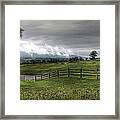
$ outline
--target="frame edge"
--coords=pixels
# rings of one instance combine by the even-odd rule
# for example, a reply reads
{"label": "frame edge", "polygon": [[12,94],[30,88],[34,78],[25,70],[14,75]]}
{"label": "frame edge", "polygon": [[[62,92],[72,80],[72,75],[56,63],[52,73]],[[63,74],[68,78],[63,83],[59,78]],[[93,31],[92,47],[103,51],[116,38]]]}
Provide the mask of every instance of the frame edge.
{"label": "frame edge", "polygon": [[[28,5],[29,2],[31,3],[29,5],[34,4],[32,3],[37,4],[41,2],[41,5],[46,4],[55,4],[53,5],[59,4],[71,4],[75,5],[74,2],[76,2],[76,1],[72,1],[71,3],[69,3],[69,1],[65,2],[66,1],[61,2],[57,1],[59,2],[51,1],[53,2],[43,1],[33,1],[35,2],[30,1],[2,1],[1,4],[1,37],[1,70],[1,77],[0,75],[1,82],[0,87],[1,85],[0,94],[1,92],[0,104],[1,110],[0,119],[19,119],[38,119],[63,119],[61,118],[67,119],[71,119],[69,118],[76,119],[85,119],[84,116],[80,115],[79,117],[79,115],[75,117],[68,117],[65,115],[61,115],[61,117],[56,115],[54,116],[49,115],[49,118],[48,118],[47,114],[46,116],[41,115],[41,118],[40,117],[39,115],[35,117],[35,116],[28,117],[27,115],[23,116],[16,115],[16,116],[9,115],[5,115],[5,104],[2,103],[5,103],[5,70],[5,5],[13,5],[17,3],[17,5],[22,5],[20,4]],[[97,120],[101,118],[103,119],[106,118],[106,119],[108,118],[107,116],[111,117],[110,118],[114,118],[119,119],[119,86],[119,66],[118,68],[119,62],[119,38],[119,31],[120,21],[119,17],[120,11],[120,1],[104,1],[89,1],[91,5],[94,2],[96,4],[115,4],[115,60],[116,58],[115,63],[115,86],[118,88],[115,88],[115,116],[113,115],[106,115],[102,118],[102,117],[98,116]],[[77,2],[76,4],[78,3],[81,4],[89,4],[88,1],[77,1]],[[87,120],[89,116],[91,118],[89,119],[96,119],[96,117],[94,118],[93,117],[88,115]],[[118,100],[117,98],[118,96]]]}

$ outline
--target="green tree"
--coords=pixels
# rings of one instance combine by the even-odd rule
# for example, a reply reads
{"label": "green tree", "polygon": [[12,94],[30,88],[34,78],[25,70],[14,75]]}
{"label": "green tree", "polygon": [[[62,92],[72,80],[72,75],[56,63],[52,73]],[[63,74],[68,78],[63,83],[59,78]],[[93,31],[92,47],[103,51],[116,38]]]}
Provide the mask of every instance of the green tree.
{"label": "green tree", "polygon": [[97,55],[98,55],[97,51],[91,51],[89,55],[90,57],[90,59],[94,60]]}

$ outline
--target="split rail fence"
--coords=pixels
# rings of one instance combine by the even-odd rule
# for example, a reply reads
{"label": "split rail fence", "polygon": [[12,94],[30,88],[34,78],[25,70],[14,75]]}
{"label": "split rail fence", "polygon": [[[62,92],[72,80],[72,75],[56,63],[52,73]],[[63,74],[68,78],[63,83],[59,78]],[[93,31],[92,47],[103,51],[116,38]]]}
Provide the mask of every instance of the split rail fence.
{"label": "split rail fence", "polygon": [[80,68],[82,69],[73,68],[69,68],[67,69],[61,69],[47,72],[34,75],[20,75],[20,80],[34,80],[34,81],[38,80],[42,80],[54,78],[70,77],[76,77],[82,79],[86,77],[90,77],[89,78],[92,76],[93,78],[98,80],[100,77],[100,72],[99,68],[93,69],[88,69],[90,70],[86,69],[84,69]]}

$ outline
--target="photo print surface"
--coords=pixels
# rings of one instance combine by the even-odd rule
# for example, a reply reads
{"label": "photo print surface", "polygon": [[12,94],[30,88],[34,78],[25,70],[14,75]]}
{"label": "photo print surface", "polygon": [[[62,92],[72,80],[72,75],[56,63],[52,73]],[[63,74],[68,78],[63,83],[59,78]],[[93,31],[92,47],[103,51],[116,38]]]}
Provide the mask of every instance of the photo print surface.
{"label": "photo print surface", "polygon": [[23,100],[100,100],[100,20],[21,20],[20,23],[20,99]]}

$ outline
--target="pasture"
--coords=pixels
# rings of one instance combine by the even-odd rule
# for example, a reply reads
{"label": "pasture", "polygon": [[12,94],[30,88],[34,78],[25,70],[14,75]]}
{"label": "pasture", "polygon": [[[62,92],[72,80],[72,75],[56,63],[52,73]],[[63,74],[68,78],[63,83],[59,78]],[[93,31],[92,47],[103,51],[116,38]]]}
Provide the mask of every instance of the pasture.
{"label": "pasture", "polygon": [[[32,80],[21,80],[20,83],[20,99],[23,100],[99,100],[100,98],[100,78],[97,79],[96,74],[96,69],[100,69],[100,61],[98,60],[93,60],[95,61],[89,60],[91,61],[81,61],[69,63],[70,62],[55,63],[37,64],[23,64],[20,66],[20,70],[21,74],[28,75],[33,75],[43,73],[41,74],[48,72],[58,70],[62,70],[70,68],[71,69],[75,69],[80,70],[80,69],[84,70],[82,77],[81,79],[80,74],[74,75],[68,76],[68,73],[67,76],[56,77],[50,77],[49,79],[37,80],[36,81]],[[86,72],[87,72],[89,71],[89,75],[86,75]],[[93,75],[93,71],[94,69],[95,73]],[[88,71],[84,71],[87,70],[89,70]]]}
{"label": "pasture", "polygon": [[96,60],[92,61],[93,60],[89,61],[85,61],[71,62],[73,63],[67,62],[61,62],[55,63],[39,64],[24,64],[20,65],[20,74],[25,74],[25,75],[29,74],[27,75],[37,74],[43,72],[43,73],[46,72],[55,70],[64,69],[69,67],[70,68],[78,68],[78,69],[82,68],[85,69],[83,68],[88,69],[93,69],[100,68],[100,61],[98,60],[94,61]]}

